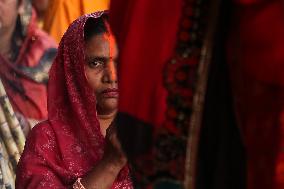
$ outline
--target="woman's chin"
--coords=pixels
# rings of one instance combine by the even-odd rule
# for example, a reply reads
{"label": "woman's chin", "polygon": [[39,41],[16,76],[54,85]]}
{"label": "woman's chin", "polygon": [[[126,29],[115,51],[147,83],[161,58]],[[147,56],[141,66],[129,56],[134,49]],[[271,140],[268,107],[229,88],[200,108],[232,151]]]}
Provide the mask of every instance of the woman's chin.
{"label": "woman's chin", "polygon": [[98,104],[99,107],[97,107],[99,115],[100,114],[112,114],[116,112],[118,108],[118,100],[116,99],[106,99],[101,102],[99,103]]}

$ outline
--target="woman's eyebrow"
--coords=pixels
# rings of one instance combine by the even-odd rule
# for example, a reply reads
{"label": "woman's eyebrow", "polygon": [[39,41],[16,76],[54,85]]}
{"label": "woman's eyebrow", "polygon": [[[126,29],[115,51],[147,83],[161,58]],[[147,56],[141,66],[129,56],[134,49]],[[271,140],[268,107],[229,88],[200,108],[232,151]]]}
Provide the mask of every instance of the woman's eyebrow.
{"label": "woman's eyebrow", "polygon": [[91,57],[87,57],[88,62],[89,61],[93,61],[91,62],[96,61],[98,61],[107,62],[111,60],[117,62],[118,60],[118,58],[114,58],[114,59],[111,57],[97,56],[89,56]]}
{"label": "woman's eyebrow", "polygon": [[101,56],[92,56],[87,58],[88,61],[93,61],[91,62],[95,61],[99,61],[106,62],[110,59],[109,58]]}

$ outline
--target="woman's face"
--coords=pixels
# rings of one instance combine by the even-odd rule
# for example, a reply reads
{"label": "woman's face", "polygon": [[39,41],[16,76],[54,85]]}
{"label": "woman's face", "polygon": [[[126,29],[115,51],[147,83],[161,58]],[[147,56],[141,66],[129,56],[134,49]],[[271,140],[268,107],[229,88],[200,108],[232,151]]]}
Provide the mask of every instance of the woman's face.
{"label": "woman's face", "polygon": [[15,26],[18,14],[22,11],[23,5],[22,6],[22,1],[16,0],[0,0],[0,34],[4,33],[2,32],[8,31]]}
{"label": "woman's face", "polygon": [[118,103],[118,97],[119,97],[117,80],[116,75],[116,61],[118,54],[117,47],[113,36],[105,34],[99,34],[101,35],[96,35],[89,39],[86,43],[86,56],[85,73],[89,84],[94,91],[96,96],[97,104],[97,110],[99,115],[107,115],[116,112]]}

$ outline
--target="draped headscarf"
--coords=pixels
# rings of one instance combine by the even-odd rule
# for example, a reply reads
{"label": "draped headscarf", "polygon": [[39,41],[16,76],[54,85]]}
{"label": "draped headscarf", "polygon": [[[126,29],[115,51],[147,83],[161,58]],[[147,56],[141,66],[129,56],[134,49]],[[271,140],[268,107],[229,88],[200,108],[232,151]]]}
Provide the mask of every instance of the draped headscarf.
{"label": "draped headscarf", "polygon": [[[84,31],[84,25],[88,19],[97,19],[106,12],[97,12],[79,18],[71,25],[63,37],[60,44],[57,56],[50,71],[50,76],[48,88],[48,120],[36,126],[31,132],[27,141],[25,149],[20,161],[18,168],[16,185],[18,189],[27,188],[70,188],[78,177],[83,177],[102,157],[104,149],[104,138],[100,131],[100,126],[97,118],[95,94],[87,82],[84,71],[85,54]],[[133,188],[126,168],[121,171],[112,188]]]}

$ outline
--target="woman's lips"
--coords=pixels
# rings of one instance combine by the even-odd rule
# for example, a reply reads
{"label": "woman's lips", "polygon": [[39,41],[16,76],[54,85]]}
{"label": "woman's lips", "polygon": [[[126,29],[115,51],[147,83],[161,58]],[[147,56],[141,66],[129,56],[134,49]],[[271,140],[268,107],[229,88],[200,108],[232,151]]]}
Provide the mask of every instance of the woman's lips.
{"label": "woman's lips", "polygon": [[115,88],[111,88],[107,89],[103,91],[101,92],[103,93],[101,93],[103,97],[110,98],[117,98],[119,95],[119,90]]}

